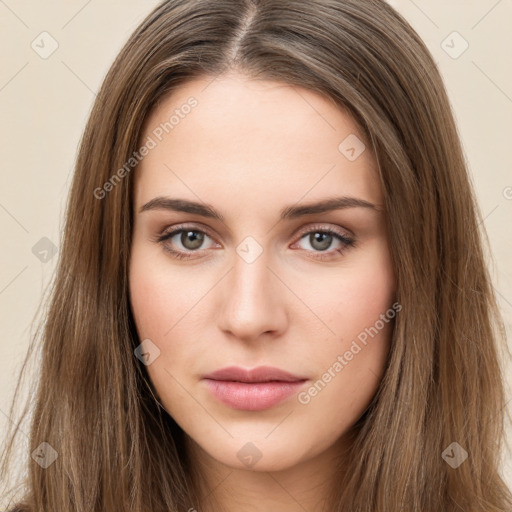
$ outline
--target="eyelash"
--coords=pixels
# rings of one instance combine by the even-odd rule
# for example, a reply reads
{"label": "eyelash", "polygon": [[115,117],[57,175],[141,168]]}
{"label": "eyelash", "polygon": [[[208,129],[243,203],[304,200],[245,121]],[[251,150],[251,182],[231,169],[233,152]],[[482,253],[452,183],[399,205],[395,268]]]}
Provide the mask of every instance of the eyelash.
{"label": "eyelash", "polygon": [[[333,252],[337,252],[341,255],[350,247],[354,247],[356,244],[355,240],[330,228],[318,227],[316,226],[301,233],[299,240],[312,233],[321,233],[333,236],[343,244],[343,247],[328,251],[305,251],[309,252],[313,252],[317,254],[314,258],[322,261],[331,260],[333,256]],[[164,250],[169,253],[175,258],[181,260],[185,260],[193,258],[192,254],[200,252],[200,250],[186,252],[170,248],[165,242],[173,237],[177,234],[187,231],[204,234],[213,239],[213,238],[207,231],[191,226],[186,226],[180,225],[171,231],[160,235],[156,237],[155,242],[163,244]]]}

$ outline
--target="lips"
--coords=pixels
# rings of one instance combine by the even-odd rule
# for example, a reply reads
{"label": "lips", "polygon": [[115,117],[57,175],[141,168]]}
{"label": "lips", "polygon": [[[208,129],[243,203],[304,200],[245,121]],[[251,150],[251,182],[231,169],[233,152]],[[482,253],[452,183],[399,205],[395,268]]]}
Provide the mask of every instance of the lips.
{"label": "lips", "polygon": [[214,371],[202,378],[211,393],[222,403],[235,409],[251,411],[257,411],[270,408],[280,403],[299,391],[308,378],[292,374],[278,368],[262,366],[248,370],[240,367],[233,366]]}
{"label": "lips", "polygon": [[305,377],[297,376],[278,368],[266,366],[262,366],[247,370],[241,367],[231,366],[213,372],[205,376],[204,378],[223,381],[233,381],[249,383],[260,382],[278,381],[285,382],[294,382],[307,379]]}

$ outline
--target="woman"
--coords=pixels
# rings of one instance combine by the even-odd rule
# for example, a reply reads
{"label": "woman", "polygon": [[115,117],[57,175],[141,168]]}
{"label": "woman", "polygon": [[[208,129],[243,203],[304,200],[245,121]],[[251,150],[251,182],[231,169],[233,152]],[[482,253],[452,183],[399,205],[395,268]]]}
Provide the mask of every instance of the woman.
{"label": "woman", "polygon": [[498,472],[505,400],[497,355],[500,321],[482,252],[478,212],[444,86],[427,48],[406,21],[384,2],[345,0],[236,1],[174,0],[161,3],[136,30],[112,66],[99,93],[82,140],[70,196],[58,270],[43,335],[41,376],[32,421],[28,480],[18,510],[101,511],[340,510],[361,511],[509,511],[512,497]]}

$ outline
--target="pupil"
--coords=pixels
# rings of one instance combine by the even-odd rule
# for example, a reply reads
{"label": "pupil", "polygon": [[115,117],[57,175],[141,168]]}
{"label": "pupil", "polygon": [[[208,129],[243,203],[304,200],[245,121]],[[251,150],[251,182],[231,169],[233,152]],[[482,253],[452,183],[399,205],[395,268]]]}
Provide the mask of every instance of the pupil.
{"label": "pupil", "polygon": [[196,249],[202,245],[203,239],[203,234],[199,234],[198,232],[192,231],[182,232],[181,242],[186,248],[191,250]]}
{"label": "pupil", "polygon": [[326,233],[321,233],[317,232],[312,234],[313,236],[313,240],[311,244],[312,246],[318,250],[323,251],[327,249],[330,245],[332,237],[333,236]]}

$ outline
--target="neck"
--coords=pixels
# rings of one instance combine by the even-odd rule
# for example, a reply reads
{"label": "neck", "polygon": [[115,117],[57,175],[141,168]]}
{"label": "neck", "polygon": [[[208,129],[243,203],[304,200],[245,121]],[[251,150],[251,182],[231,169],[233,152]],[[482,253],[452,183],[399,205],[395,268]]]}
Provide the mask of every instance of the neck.
{"label": "neck", "polygon": [[268,510],[278,510],[282,512],[295,512],[300,509],[310,512],[328,512],[336,508],[329,498],[340,484],[343,477],[339,462],[347,447],[347,440],[341,437],[334,446],[329,447],[323,452],[307,460],[299,461],[292,466],[272,471],[259,471],[252,469],[242,469],[226,466],[206,453],[195,441],[185,435],[187,456],[191,463],[192,472],[191,479],[200,503],[191,504],[190,511],[199,510],[203,512],[268,512]]}

